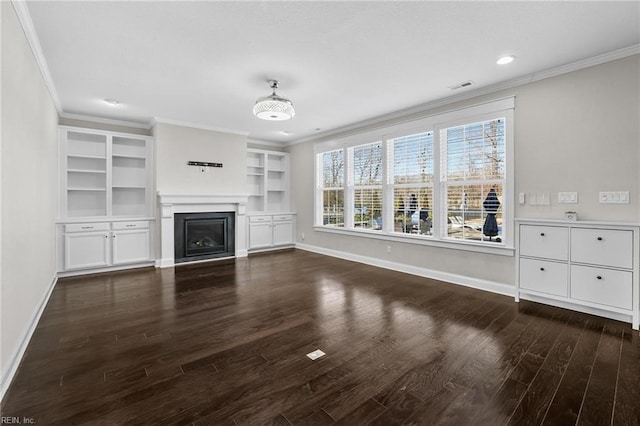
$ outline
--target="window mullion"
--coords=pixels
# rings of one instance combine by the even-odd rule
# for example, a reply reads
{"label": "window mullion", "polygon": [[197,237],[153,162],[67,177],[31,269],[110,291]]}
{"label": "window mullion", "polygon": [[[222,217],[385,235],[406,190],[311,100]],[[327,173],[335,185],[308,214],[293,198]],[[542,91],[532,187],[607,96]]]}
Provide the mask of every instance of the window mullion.
{"label": "window mullion", "polygon": [[354,151],[353,148],[347,148],[344,156],[345,166],[344,168],[346,173],[345,178],[344,208],[344,224],[345,228],[352,229],[354,228],[354,176],[353,155]]}
{"label": "window mullion", "polygon": [[432,233],[435,238],[440,239],[443,237],[443,229],[446,230],[446,199],[443,195],[446,197],[446,191],[443,191],[446,179],[443,170],[446,170],[446,144],[441,143],[441,130],[437,128],[434,131],[434,172],[433,195],[433,208],[434,216]]}
{"label": "window mullion", "polygon": [[383,139],[382,144],[383,183],[382,190],[382,206],[383,210],[382,219],[382,229],[384,233],[389,233],[393,231],[394,225],[394,216],[393,211],[394,207],[393,188],[392,182],[393,176],[392,167],[394,159],[392,150],[393,142],[387,139]]}

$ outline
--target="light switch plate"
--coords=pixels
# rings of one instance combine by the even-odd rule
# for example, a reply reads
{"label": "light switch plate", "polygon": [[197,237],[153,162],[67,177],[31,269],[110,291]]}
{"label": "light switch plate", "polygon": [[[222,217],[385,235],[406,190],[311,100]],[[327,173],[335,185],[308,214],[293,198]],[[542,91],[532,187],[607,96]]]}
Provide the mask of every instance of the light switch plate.
{"label": "light switch plate", "polygon": [[616,191],[612,192],[599,192],[599,202],[602,204],[629,204],[629,191]]}
{"label": "light switch plate", "polygon": [[578,203],[578,193],[576,192],[559,192],[558,195],[558,203],[563,204],[574,204]]}

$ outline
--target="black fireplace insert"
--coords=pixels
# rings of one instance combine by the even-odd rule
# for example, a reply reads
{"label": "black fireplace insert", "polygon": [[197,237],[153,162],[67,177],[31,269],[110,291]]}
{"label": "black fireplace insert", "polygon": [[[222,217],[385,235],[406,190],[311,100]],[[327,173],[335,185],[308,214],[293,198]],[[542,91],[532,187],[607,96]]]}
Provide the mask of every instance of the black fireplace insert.
{"label": "black fireplace insert", "polygon": [[209,212],[205,213],[175,213],[174,218],[174,262],[177,263],[233,256],[235,255],[235,212]]}

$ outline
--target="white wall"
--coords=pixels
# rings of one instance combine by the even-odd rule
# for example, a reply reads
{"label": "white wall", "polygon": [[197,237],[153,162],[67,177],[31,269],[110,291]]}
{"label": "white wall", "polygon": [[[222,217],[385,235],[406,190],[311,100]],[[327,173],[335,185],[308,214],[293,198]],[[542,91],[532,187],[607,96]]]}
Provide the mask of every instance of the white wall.
{"label": "white wall", "polygon": [[[640,218],[640,160],[639,95],[640,55],[629,57],[435,109],[421,115],[426,116],[509,96],[516,96],[515,123],[515,193],[547,192],[551,197],[551,206],[515,205],[516,217],[559,218],[565,210],[576,210],[581,219],[638,222]],[[424,268],[433,272],[433,276],[464,276],[474,280],[514,286],[515,257],[494,255],[318,232],[313,230],[314,159],[312,142],[291,146],[292,188],[292,203],[297,215],[297,241],[319,250],[338,250],[352,257],[361,257],[403,265],[409,269]],[[599,191],[630,191],[631,203],[626,205],[598,204]],[[557,204],[558,191],[575,191],[579,193],[579,204]],[[387,254],[387,245],[392,246],[392,252]]]}
{"label": "white wall", "polygon": [[[163,123],[157,123],[152,131],[155,137],[155,169],[156,191],[164,193],[197,194],[246,194],[246,151],[247,145],[245,136],[225,133],[208,130]],[[217,163],[223,163],[223,168],[209,168],[208,173],[203,173],[196,167],[187,165],[187,161],[197,161]]]}
{"label": "white wall", "polygon": [[57,112],[42,78],[36,62],[11,3],[0,1],[1,15],[1,105],[1,191],[1,269],[0,273],[1,305],[1,339],[0,360],[2,379],[2,394],[6,390],[34,321],[55,279],[55,241],[54,224],[57,202],[56,172],[57,158]]}

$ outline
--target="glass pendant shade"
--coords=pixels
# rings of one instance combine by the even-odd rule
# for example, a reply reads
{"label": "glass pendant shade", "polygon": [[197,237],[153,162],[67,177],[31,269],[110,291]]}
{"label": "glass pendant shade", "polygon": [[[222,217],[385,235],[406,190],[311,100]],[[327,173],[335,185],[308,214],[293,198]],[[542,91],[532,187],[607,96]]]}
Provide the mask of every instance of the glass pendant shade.
{"label": "glass pendant shade", "polygon": [[275,91],[278,85],[278,81],[270,81],[273,92],[271,95],[259,98],[254,105],[253,110],[254,115],[261,119],[275,121],[279,121],[291,119],[295,115],[295,111],[291,101],[276,94]]}

